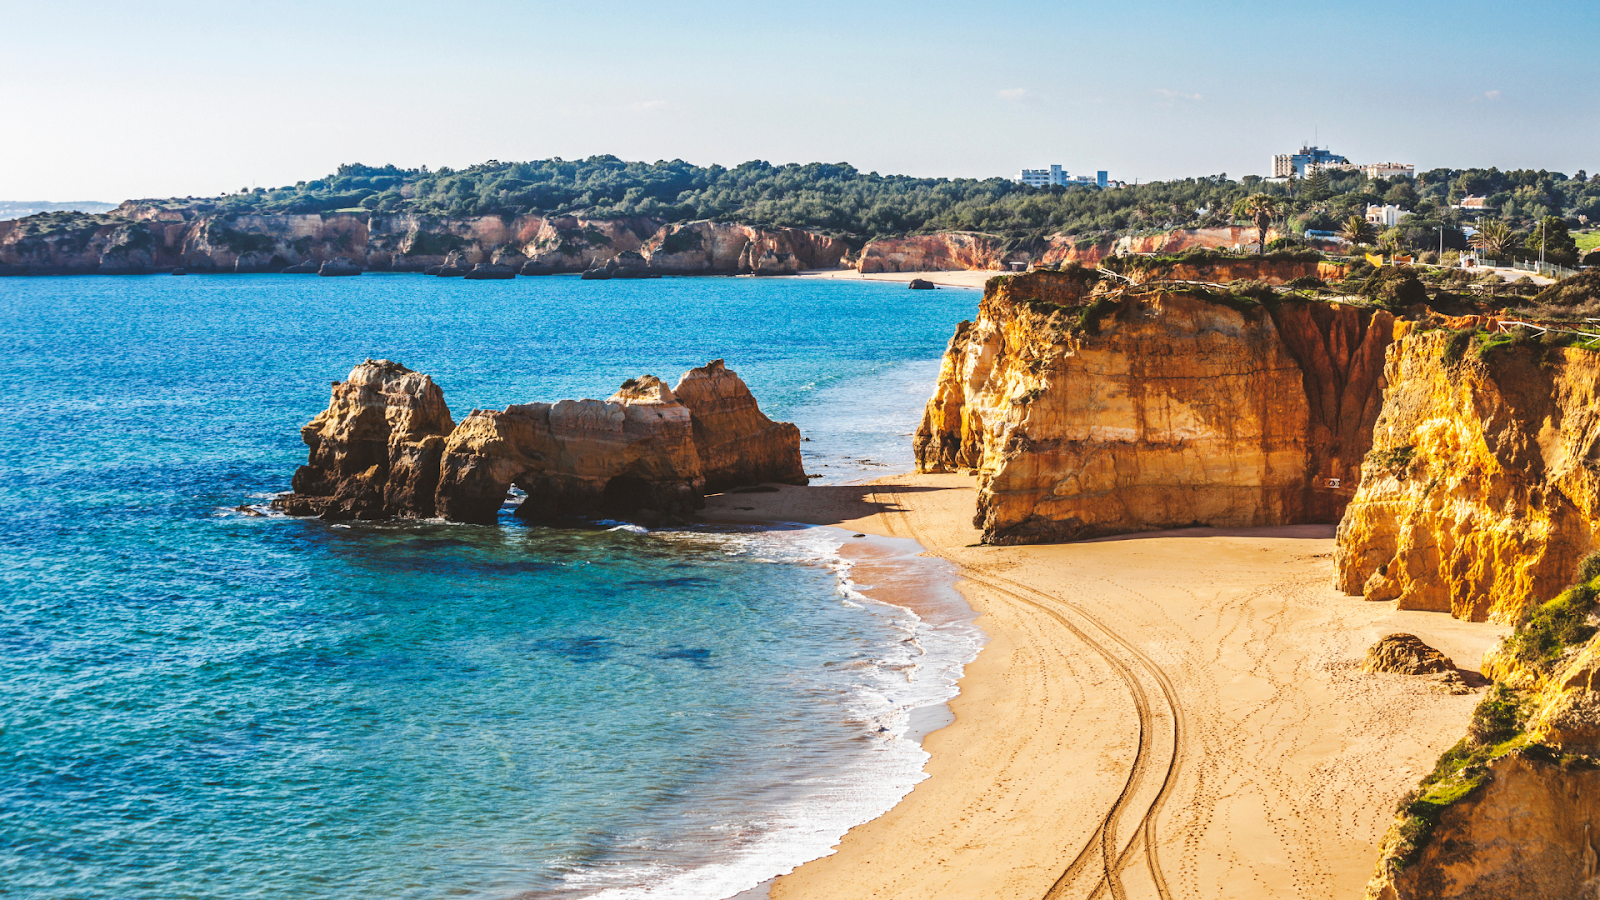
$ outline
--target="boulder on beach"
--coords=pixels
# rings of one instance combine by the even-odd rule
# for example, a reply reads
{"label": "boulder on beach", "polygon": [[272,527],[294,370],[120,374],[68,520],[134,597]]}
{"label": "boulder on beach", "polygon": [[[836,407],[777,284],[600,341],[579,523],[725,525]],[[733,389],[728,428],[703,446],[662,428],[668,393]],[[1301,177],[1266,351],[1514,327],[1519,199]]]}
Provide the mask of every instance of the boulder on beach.
{"label": "boulder on beach", "polygon": [[318,271],[319,276],[330,277],[356,276],[361,274],[362,268],[347,258],[339,257],[323,262]]}
{"label": "boulder on beach", "polygon": [[1365,673],[1385,672],[1408,675],[1445,674],[1457,671],[1453,661],[1412,634],[1396,633],[1384,637],[1367,651],[1361,669]]}
{"label": "boulder on beach", "polygon": [[935,289],[935,284],[928,280],[917,278],[919,279],[912,279],[909,283],[909,288],[913,290],[931,290]]}

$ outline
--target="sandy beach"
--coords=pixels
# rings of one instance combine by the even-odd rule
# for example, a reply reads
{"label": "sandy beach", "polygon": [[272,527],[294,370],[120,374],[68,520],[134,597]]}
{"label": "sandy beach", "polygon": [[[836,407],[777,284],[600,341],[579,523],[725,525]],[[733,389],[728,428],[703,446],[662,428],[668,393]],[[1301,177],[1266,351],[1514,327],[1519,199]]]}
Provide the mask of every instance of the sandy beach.
{"label": "sandy beach", "polygon": [[865,484],[710,497],[706,516],[725,521],[781,520],[843,526],[859,533],[909,538],[960,568],[960,585],[989,639],[951,703],[955,723],[926,737],[929,777],[888,814],[850,830],[833,854],[807,864],[772,884],[774,900],[869,898],[1359,898],[1396,802],[1461,734],[1479,694],[1451,694],[1427,680],[1359,673],[1361,654],[1385,633],[1409,631],[1452,657],[1474,684],[1482,655],[1506,629],[1344,596],[1332,589],[1332,526],[1240,530],[1190,529],[1074,544],[1021,547],[983,547],[973,526],[974,478],[903,475]]}

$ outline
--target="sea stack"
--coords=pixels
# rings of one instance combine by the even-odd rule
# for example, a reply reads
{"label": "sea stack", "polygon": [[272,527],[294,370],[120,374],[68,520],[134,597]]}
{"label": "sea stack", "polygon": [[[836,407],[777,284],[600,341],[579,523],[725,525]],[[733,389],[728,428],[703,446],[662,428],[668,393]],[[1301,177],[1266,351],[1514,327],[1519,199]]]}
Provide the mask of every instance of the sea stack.
{"label": "sea stack", "polygon": [[643,521],[683,519],[702,505],[705,492],[768,482],[805,484],[796,426],[766,418],[745,383],[719,360],[686,373],[675,390],[653,375],[628,380],[611,398],[511,405],[504,410],[474,410],[458,424],[453,422],[441,391],[428,376],[387,360],[367,360],[334,386],[330,405],[301,431],[311,456],[293,477],[293,493],[274,501],[274,506],[293,515],[314,515],[329,519],[442,518],[485,525],[494,522],[513,485],[527,494],[516,515],[535,519],[590,515],[627,515]]}

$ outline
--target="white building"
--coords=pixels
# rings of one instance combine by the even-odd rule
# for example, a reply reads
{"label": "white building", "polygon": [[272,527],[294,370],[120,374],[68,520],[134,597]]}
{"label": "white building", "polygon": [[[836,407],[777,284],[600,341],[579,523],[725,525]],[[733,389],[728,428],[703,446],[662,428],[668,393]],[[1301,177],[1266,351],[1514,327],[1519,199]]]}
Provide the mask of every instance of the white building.
{"label": "white building", "polygon": [[1060,165],[1053,164],[1047,169],[1022,169],[1019,180],[1028,186],[1039,187],[1067,184],[1067,174]]}
{"label": "white building", "polygon": [[1087,187],[1092,186],[1107,187],[1109,183],[1107,171],[1098,171],[1094,177],[1085,175],[1072,177],[1059,165],[1051,164],[1048,169],[1022,169],[1018,180],[1023,184],[1034,187],[1059,186],[1074,186]]}
{"label": "white building", "polygon": [[1394,205],[1368,205],[1366,211],[1366,219],[1369,223],[1383,227],[1395,227],[1405,217],[1412,213]]}
{"label": "white building", "polygon": [[1390,178],[1399,176],[1408,177],[1415,177],[1415,166],[1411,164],[1402,164],[1390,162],[1363,165],[1361,169],[1366,178]]}

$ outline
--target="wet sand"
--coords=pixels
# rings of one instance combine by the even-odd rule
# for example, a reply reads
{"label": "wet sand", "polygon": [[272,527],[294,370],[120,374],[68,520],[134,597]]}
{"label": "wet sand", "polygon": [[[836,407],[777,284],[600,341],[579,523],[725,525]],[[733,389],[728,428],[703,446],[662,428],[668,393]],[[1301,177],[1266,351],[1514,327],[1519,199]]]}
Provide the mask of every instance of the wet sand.
{"label": "wet sand", "polygon": [[1380,636],[1399,630],[1417,634],[1471,672],[1505,629],[1343,596],[1331,587],[1333,535],[1330,525],[1241,530],[1191,529],[1073,544],[1024,547],[983,547],[971,522],[975,498],[971,477],[905,475],[864,484],[709,497],[706,517],[726,521],[789,521],[837,525],[859,533],[909,538],[959,567],[959,585],[989,638],[951,704],[956,722],[927,736],[929,778],[888,814],[850,830],[835,852],[775,881],[772,898],[1201,898],[1360,897],[1396,801],[1462,733],[1478,694],[1450,694],[1428,680],[1358,672],[1361,655]]}

